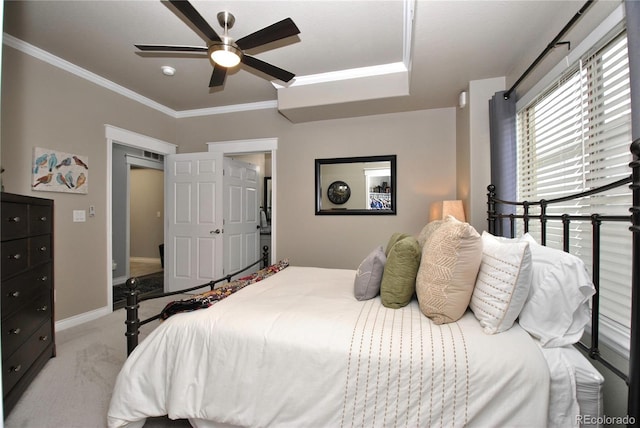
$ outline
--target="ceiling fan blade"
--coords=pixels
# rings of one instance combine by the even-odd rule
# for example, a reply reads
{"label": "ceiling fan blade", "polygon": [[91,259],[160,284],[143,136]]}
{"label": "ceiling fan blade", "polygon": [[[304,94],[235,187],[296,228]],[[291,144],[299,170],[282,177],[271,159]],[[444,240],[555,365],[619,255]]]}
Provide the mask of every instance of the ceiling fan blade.
{"label": "ceiling fan blade", "polygon": [[244,54],[241,60],[244,64],[263,72],[280,80],[286,82],[290,81],[296,75],[292,73],[282,69],[258,59]]}
{"label": "ceiling fan blade", "polygon": [[143,51],[151,51],[188,52],[208,52],[208,47],[190,46],[168,45],[135,45],[136,48]]}
{"label": "ceiling fan blade", "polygon": [[215,87],[222,86],[224,83],[227,71],[227,69],[216,65],[211,76],[209,87]]}
{"label": "ceiling fan blade", "polygon": [[188,1],[184,0],[169,0],[171,4],[175,6],[182,14],[206,36],[212,41],[222,41],[216,32]]}
{"label": "ceiling fan blade", "polygon": [[295,35],[301,32],[290,17],[285,19],[237,40],[235,42],[241,49],[245,50],[260,46],[271,42]]}

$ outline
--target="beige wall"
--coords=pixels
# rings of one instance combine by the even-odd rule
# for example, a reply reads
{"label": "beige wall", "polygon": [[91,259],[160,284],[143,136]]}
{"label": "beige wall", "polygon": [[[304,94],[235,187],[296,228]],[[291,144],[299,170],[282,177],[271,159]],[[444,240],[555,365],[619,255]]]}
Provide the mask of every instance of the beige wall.
{"label": "beige wall", "polygon": [[160,170],[132,168],[130,172],[130,257],[160,259],[159,246],[164,242],[164,172]]}
{"label": "beige wall", "polygon": [[[54,262],[56,297],[55,319],[60,320],[107,306],[107,281],[111,274],[110,257],[106,252],[107,225],[106,220],[107,167],[106,162],[107,148],[104,125],[109,124],[171,142],[174,140],[175,120],[138,103],[8,47],[3,46],[1,156],[4,168],[3,181],[7,192],[50,198],[55,201]],[[37,146],[88,156],[90,170],[89,193],[85,195],[34,191],[30,187],[33,148]],[[88,217],[85,223],[72,223],[72,210],[88,210],[91,205],[95,206],[96,217]]]}
{"label": "beige wall", "polygon": [[[291,264],[355,269],[363,258],[377,245],[385,245],[391,233],[398,231],[417,234],[428,220],[428,210],[431,202],[455,197],[456,170],[455,109],[450,108],[296,124],[292,124],[271,110],[258,111],[213,117],[183,119],[178,122],[178,142],[181,152],[204,152],[207,142],[270,137],[278,137],[276,169],[277,183],[277,258],[290,258]],[[397,154],[397,216],[315,216],[314,163],[316,158]]]}
{"label": "beige wall", "polygon": [[[3,55],[2,118],[2,140],[1,155],[6,171],[3,175],[6,191],[52,198],[55,202],[55,240],[56,320],[62,320],[106,307],[110,265],[105,243],[107,239],[106,209],[107,185],[105,123],[177,144],[179,152],[205,152],[207,142],[274,137],[280,141],[277,156],[278,258],[289,257],[293,264],[355,269],[361,260],[377,245],[385,245],[391,233],[397,231],[417,234],[427,221],[429,207],[432,202],[456,197],[456,148],[455,109],[450,108],[296,124],[290,122],[273,109],[207,117],[189,118],[177,120],[5,46]],[[319,158],[397,154],[397,216],[315,216],[314,211],[314,159]],[[32,191],[30,185],[32,150],[36,146],[87,155],[91,169],[89,193],[85,195]],[[72,223],[72,210],[88,210],[92,204],[96,209],[96,216],[83,223]]]}

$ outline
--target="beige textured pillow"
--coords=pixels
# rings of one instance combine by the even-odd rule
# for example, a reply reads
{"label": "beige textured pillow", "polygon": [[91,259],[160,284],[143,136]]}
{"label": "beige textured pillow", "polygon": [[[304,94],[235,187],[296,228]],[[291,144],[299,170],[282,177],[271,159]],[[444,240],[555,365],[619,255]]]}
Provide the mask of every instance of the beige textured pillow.
{"label": "beige textured pillow", "polygon": [[421,249],[430,238],[434,231],[438,229],[442,224],[444,220],[434,220],[425,225],[419,235],[417,239]]}
{"label": "beige textured pillow", "polygon": [[431,236],[423,248],[421,262],[416,281],[416,291],[421,311],[437,324],[454,322],[461,318],[468,306],[472,295],[482,257],[482,240],[477,231],[471,225],[459,221],[449,216]]}

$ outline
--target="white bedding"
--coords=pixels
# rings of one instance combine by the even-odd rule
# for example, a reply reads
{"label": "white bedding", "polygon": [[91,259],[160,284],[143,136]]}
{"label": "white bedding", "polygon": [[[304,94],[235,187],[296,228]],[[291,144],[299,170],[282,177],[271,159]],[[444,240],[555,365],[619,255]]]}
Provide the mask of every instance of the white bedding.
{"label": "white bedding", "polygon": [[602,387],[605,379],[573,345],[555,348],[544,348],[539,344],[549,367],[551,381],[550,386],[550,401],[548,427],[552,428],[579,427],[595,427],[590,421],[596,421],[603,416],[603,398]]}
{"label": "white bedding", "polygon": [[486,335],[470,311],[459,322],[437,326],[422,314],[415,300],[403,309],[389,309],[382,306],[379,298],[359,302],[353,295],[354,270],[289,267],[273,276],[247,287],[207,309],[173,316],[156,328],[128,358],[117,379],[108,414],[109,427],[142,426],[146,417],[166,415],[173,419],[188,418],[197,426],[207,419],[213,426],[290,427],[386,426],[544,426],[547,421],[549,389],[549,371],[539,348],[527,333],[517,325],[502,334]]}

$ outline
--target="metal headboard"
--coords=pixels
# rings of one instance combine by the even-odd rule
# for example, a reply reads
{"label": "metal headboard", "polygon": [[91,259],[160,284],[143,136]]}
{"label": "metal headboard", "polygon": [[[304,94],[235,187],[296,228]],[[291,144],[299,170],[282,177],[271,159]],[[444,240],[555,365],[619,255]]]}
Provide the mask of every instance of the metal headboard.
{"label": "metal headboard", "polygon": [[[525,234],[529,230],[530,221],[538,221],[541,229],[541,244],[546,246],[547,236],[547,221],[559,219],[562,223],[564,251],[569,251],[569,239],[570,225],[572,221],[586,221],[591,223],[592,231],[592,280],[597,291],[592,299],[592,324],[590,345],[578,344],[590,357],[600,362],[627,383],[629,389],[628,398],[628,420],[633,421],[629,426],[635,426],[640,416],[640,355],[639,351],[640,319],[638,313],[640,306],[640,139],[636,139],[631,145],[633,160],[629,165],[632,171],[630,176],[607,185],[583,192],[559,198],[531,202],[527,201],[518,202],[502,200],[496,197],[496,189],[494,185],[488,185],[488,231],[495,235],[504,235],[506,222],[510,236],[515,236],[516,220],[522,220]],[[631,303],[631,323],[629,369],[627,375],[601,355],[599,348],[599,297],[600,273],[600,230],[603,222],[629,222],[630,226],[632,244]],[[601,215],[596,213],[587,215],[561,214],[547,214],[547,208],[552,205],[593,195],[600,194],[625,185],[632,189],[632,203],[629,209],[631,215]],[[522,214],[502,213],[497,209],[513,211],[515,207],[522,207]],[[537,214],[531,214],[531,207],[536,207]]]}

